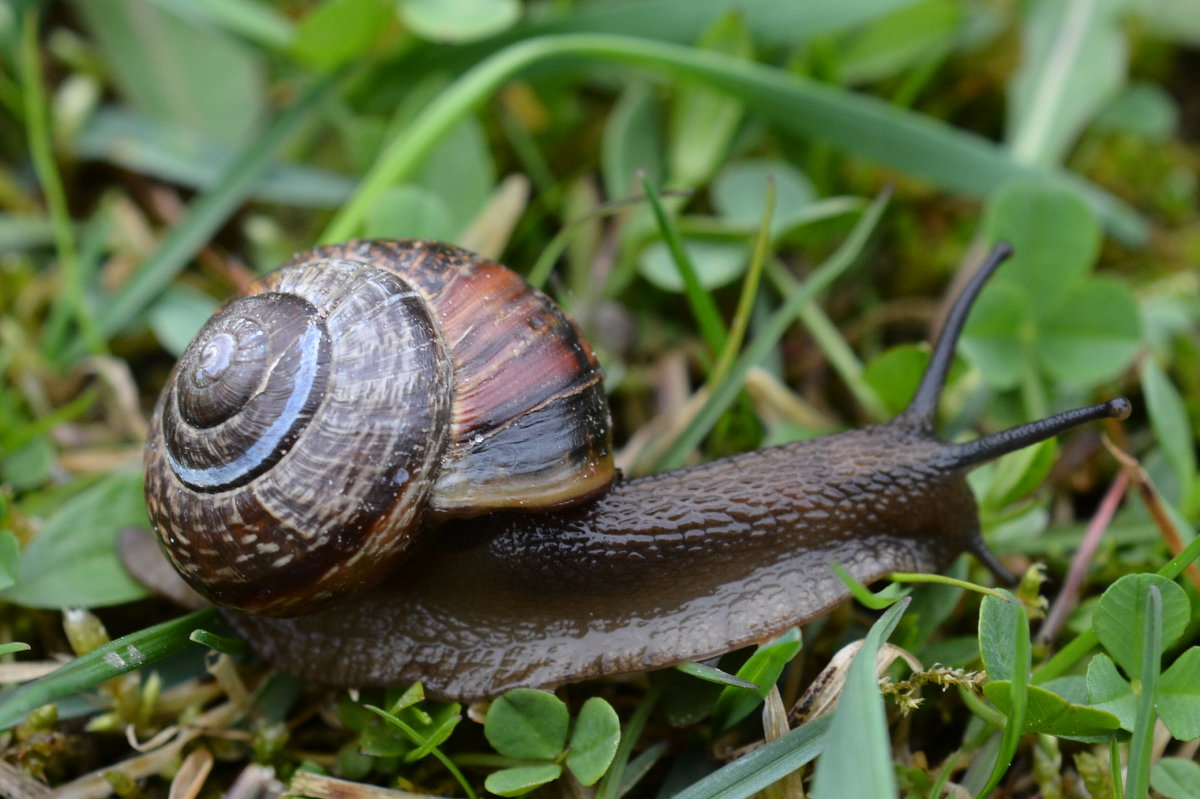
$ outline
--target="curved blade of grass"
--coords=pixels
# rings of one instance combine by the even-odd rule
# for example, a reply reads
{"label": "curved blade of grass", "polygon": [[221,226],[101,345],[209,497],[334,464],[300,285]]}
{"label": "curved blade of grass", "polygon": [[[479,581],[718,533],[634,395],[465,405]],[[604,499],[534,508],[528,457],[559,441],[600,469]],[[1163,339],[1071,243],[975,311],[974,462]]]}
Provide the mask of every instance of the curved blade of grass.
{"label": "curved blade of grass", "polygon": [[309,121],[327,94],[338,81],[337,75],[325,78],[310,88],[295,104],[280,115],[266,132],[232,162],[213,188],[196,199],[182,222],[168,233],[155,253],[142,268],[100,311],[97,317],[97,326],[102,335],[109,337],[118,331],[147,306],[185,266],[190,258],[206,244],[211,237],[247,199],[263,174],[287,142]]}
{"label": "curved blade of grass", "polygon": [[810,721],[782,737],[769,742],[707,776],[675,795],[672,799],[743,799],[758,792],[816,758],[823,750],[832,717],[824,716]]}
{"label": "curved blade of grass", "polygon": [[51,331],[63,329],[69,317],[73,317],[89,353],[96,354],[103,353],[106,347],[83,300],[83,269],[77,248],[74,228],[61,178],[53,151],[50,113],[41,71],[38,47],[38,31],[39,19],[36,6],[30,6],[23,18],[18,60],[18,68],[21,77],[23,106],[31,160],[41,186],[52,224],[64,289],[53,305],[49,327]]}
{"label": "curved blade of grass", "polygon": [[805,36],[810,37],[836,32],[882,17],[895,10],[914,4],[914,0],[873,0],[847,3],[842,0],[808,0],[796,3],[782,3],[775,0],[609,0],[603,3],[580,4],[573,7],[571,13],[531,21],[517,30],[526,34],[533,30],[541,33],[578,31],[623,33],[640,37],[688,42],[695,40],[711,20],[732,9],[744,16],[756,42],[791,46],[795,44],[795,31],[803,31]]}
{"label": "curved blade of grass", "polygon": [[689,662],[676,665],[675,669],[698,679],[717,684],[750,690],[757,690],[760,686],[715,667],[699,662]]}
{"label": "curved blade of grass", "polygon": [[775,207],[776,193],[774,177],[768,177],[763,214],[754,242],[751,258],[741,286],[738,304],[723,347],[710,374],[710,379],[715,385],[723,380],[743,343],[758,292],[770,242],[770,227]]}
{"label": "curved blade of grass", "polygon": [[238,637],[224,636],[198,627],[190,633],[189,640],[220,653],[236,656],[247,656],[250,651],[244,640]]}
{"label": "curved blade of grass", "polygon": [[828,748],[817,764],[814,775],[812,794],[823,799],[840,796],[889,797],[898,795],[885,711],[876,673],[876,657],[879,649],[895,628],[912,599],[904,598],[887,610],[872,626],[850,667],[843,693],[838,702],[828,734]]}
{"label": "curved blade of grass", "polygon": [[322,233],[322,243],[346,239],[359,230],[367,213],[383,190],[411,176],[430,152],[458,122],[515,75],[534,64],[565,58],[585,58],[644,67],[700,81],[712,88],[733,93],[751,109],[782,130],[833,145],[932,182],[951,191],[982,197],[1009,179],[1032,176],[1053,179],[1081,191],[1117,237],[1132,244],[1145,240],[1146,222],[1118,198],[1063,170],[1034,168],[1017,163],[1008,152],[984,138],[871,97],[814,81],[780,69],[695,49],[630,37],[596,34],[543,36],[519,42],[491,55],[458,78],[430,104],[416,120],[389,142],[350,200]]}
{"label": "curved blade of grass", "polygon": [[852,265],[860,254],[886,206],[889,194],[885,192],[872,202],[840,247],[820,266],[810,274],[804,282],[767,321],[760,332],[729,369],[721,382],[713,386],[706,401],[691,423],[654,464],[654,471],[676,468],[682,465],[687,455],[702,441],[725,410],[735,400],[749,370],[764,359],[796,317],[798,310],[826,288]]}
{"label": "curved blade of grass", "polygon": [[684,285],[684,293],[705,343],[710,357],[715,359],[725,346],[727,331],[712,295],[702,286],[693,264],[684,247],[675,225],[668,215],[662,203],[656,187],[647,175],[643,174],[641,178],[642,185],[655,217],[661,234],[670,251]]}
{"label": "curved blade of grass", "polygon": [[[874,419],[880,421],[886,420],[890,415],[887,407],[873,387],[863,379],[863,365],[823,309],[814,304],[808,304],[799,311],[800,320],[826,358],[830,365],[850,390],[861,407]],[[781,267],[771,270],[771,277],[785,295],[794,291],[798,281]]]}
{"label": "curved blade of grass", "polygon": [[7,693],[0,701],[0,729],[7,729],[18,723],[32,710],[63,697],[86,690],[114,677],[160,660],[182,649],[189,644],[192,631],[209,624],[216,618],[216,608],[208,608],[124,636],[79,657],[40,679]]}
{"label": "curved blade of grass", "polygon": [[657,702],[661,689],[661,683],[655,681],[644,696],[641,703],[621,732],[617,751],[607,773],[601,780],[596,790],[596,799],[615,799],[619,798],[624,775],[632,752]]}
{"label": "curved blade of grass", "polygon": [[209,0],[205,2],[195,2],[191,0],[153,0],[154,4],[183,18],[217,27],[267,48],[282,50],[291,46],[295,37],[295,26],[287,15],[270,5],[249,0]]}
{"label": "curved blade of grass", "polygon": [[893,572],[887,578],[895,582],[940,584],[955,587],[1004,600],[1007,596],[1002,589],[996,589],[944,575],[919,573]]}
{"label": "curved blade of grass", "polygon": [[[424,736],[400,718],[378,707],[371,705],[363,705],[366,709],[383,718],[398,728],[417,746],[424,746],[428,743]],[[429,751],[450,773],[463,789],[469,799],[476,799],[476,795],[460,770],[437,746],[431,746]]]}
{"label": "curved blade of grass", "polygon": [[836,561],[830,561],[829,566],[857,602],[872,610],[883,610],[911,593],[912,589],[901,589],[899,585],[893,582],[877,593],[872,592]]}
{"label": "curved blade of grass", "polygon": [[1163,645],[1162,626],[1162,599],[1158,587],[1151,585],[1147,590],[1147,599],[1144,612],[1144,627],[1142,653],[1142,671],[1133,732],[1129,748],[1125,795],[1131,799],[1141,799],[1148,795],[1156,715],[1155,708],[1156,691],[1159,675]]}

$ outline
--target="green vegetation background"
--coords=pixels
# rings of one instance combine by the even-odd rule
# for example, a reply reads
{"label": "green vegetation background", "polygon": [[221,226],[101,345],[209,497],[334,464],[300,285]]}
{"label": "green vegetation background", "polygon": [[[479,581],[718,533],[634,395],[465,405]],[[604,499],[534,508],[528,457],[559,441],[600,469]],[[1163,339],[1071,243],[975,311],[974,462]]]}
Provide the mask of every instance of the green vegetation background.
{"label": "green vegetation background", "polygon": [[[80,795],[164,795],[169,783],[193,780],[212,796],[262,763],[294,787],[323,773],[366,783],[449,792],[744,796],[764,788],[788,796],[1135,796],[1200,797],[1200,667],[1196,583],[1184,573],[1200,512],[1195,436],[1200,409],[1200,48],[1200,4],[1193,0],[869,1],[639,0],[525,3],[514,0],[88,0],[10,3],[0,5],[0,581],[0,717],[0,749],[17,785],[68,784]],[[1128,466],[1091,429],[981,469],[973,477],[988,540],[1017,572],[1041,561],[1016,594],[984,600],[954,587],[925,586],[883,615],[849,606],[750,658],[743,652],[719,663],[763,690],[719,684],[728,677],[706,667],[569,687],[554,701],[517,694],[489,718],[398,691],[352,697],[265,673],[208,615],[184,618],[127,576],[114,552],[120,529],[146,525],[139,465],[147,414],[175,358],[221,300],[300,249],[357,235],[443,238],[503,260],[563,302],[593,341],[607,374],[623,468],[631,475],[890,418],[910,397],[947,288],[997,240],[1012,241],[1017,253],[979,298],[942,411],[945,435],[989,431],[1124,393],[1135,403],[1133,419],[1102,428]],[[863,658],[855,660],[839,714],[784,735],[788,707],[842,644],[864,638],[870,654],[888,637],[921,660],[916,677],[894,665],[886,705]],[[845,271],[799,309],[782,338],[766,322],[812,276],[834,268]],[[113,665],[122,634],[161,663]],[[139,771],[124,732],[161,744]],[[56,655],[94,653],[39,681]],[[979,565],[963,560],[954,575],[989,582]],[[213,734],[170,730],[199,718]],[[765,733],[773,744],[733,761]],[[924,704],[902,714],[920,684]]]}

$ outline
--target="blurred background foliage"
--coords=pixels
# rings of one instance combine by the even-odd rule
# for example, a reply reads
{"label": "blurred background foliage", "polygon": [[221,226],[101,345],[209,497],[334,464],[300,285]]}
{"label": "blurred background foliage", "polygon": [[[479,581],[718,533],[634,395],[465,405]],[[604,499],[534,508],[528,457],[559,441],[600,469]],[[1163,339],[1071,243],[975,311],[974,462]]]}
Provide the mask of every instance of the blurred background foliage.
{"label": "blurred background foliage", "polygon": [[[1194,0],[810,0],[546,0],[85,0],[41,2],[0,3],[0,586],[0,639],[29,642],[37,659],[71,651],[56,612],[64,606],[96,608],[117,635],[172,614],[146,594],[121,568],[113,544],[122,527],[145,525],[139,468],[147,414],[174,360],[218,303],[256,275],[315,243],[361,235],[442,238],[503,260],[562,301],[595,344],[607,374],[623,468],[633,474],[885,419],[905,405],[919,374],[947,287],[996,240],[1012,241],[1017,254],[984,292],[968,326],[943,412],[946,435],[993,429],[1122,393],[1134,400],[1135,418],[1106,432],[1141,462],[1162,500],[1149,508],[1131,497],[1109,523],[1088,578],[1094,590],[1133,570],[1155,568],[1190,539],[1200,517],[1195,435],[1200,414],[1200,212],[1200,5]],[[989,538],[1015,568],[1047,560],[1055,586],[1118,469],[1093,430],[981,469],[973,477]],[[889,190],[890,204],[849,272],[799,312],[796,325],[747,371],[724,368],[742,338],[727,330],[747,281],[754,290],[744,328],[750,341],[811,271],[837,251],[874,199]],[[351,764],[344,737],[378,729],[364,717],[308,732],[295,721],[320,705],[311,689],[295,686],[260,715],[253,740],[290,718],[288,730],[335,773],[438,782],[395,758]],[[977,662],[972,612],[947,609],[932,625],[899,627],[900,644],[952,666]],[[694,736],[657,729],[659,766],[640,796],[687,784],[713,763]],[[60,782],[118,757],[119,739],[39,753],[9,735],[36,774]],[[265,750],[239,751],[290,773],[305,755],[269,735]],[[834,618],[818,653],[862,633],[867,623],[848,610]],[[697,422],[697,389],[722,392],[732,399],[707,421]],[[1084,587],[1068,628],[1086,629],[1096,591]],[[175,717],[160,708],[138,722],[149,734]],[[1070,763],[1030,779],[1043,790],[1074,768]],[[89,713],[79,696],[58,706],[62,719]],[[603,686],[624,717],[637,698]],[[1183,537],[1163,545],[1158,507]],[[113,729],[137,712],[114,706],[106,699]],[[790,670],[793,694],[807,672],[801,659]],[[660,190],[664,225],[645,198]],[[927,759],[942,758],[958,744],[937,744]],[[169,680],[192,677],[196,657]],[[911,759],[904,780],[922,782]],[[761,230],[767,255],[753,257]]]}

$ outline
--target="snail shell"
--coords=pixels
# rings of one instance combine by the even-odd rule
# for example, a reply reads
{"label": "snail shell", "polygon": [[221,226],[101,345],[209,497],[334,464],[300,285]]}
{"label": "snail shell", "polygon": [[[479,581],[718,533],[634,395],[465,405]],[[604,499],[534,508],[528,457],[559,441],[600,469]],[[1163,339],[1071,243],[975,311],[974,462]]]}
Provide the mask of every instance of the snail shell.
{"label": "snail shell", "polygon": [[418,532],[451,517],[476,516],[507,509],[546,510],[573,506],[607,490],[614,477],[609,416],[597,359],[572,322],[549,299],[505,267],[449,245],[423,241],[356,241],[312,250],[258,281],[211,319],[184,353],[156,405],[146,449],[146,497],[152,523],[166,554],[188,583],[213,602],[263,615],[287,616],[309,612],[381,580],[419,540]]}

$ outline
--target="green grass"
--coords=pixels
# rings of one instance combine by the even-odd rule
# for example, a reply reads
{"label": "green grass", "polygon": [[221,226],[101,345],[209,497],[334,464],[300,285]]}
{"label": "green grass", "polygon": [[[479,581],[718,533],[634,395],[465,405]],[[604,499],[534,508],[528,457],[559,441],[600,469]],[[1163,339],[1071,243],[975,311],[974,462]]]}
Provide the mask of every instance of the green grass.
{"label": "green grass", "polygon": [[[971,796],[1098,795],[1197,797],[1185,742],[1200,735],[1197,683],[1200,372],[1200,214],[1195,186],[1197,90],[1184,54],[1200,34],[1166,4],[958,4],[951,0],[558,2],[537,10],[512,0],[330,0],[287,4],[260,0],[74,0],[51,6],[21,1],[0,12],[0,676],[10,681],[0,693],[0,755],[28,778],[59,787],[134,759],[124,727],[144,741],[203,713],[231,727],[198,735],[223,758],[204,790],[218,794],[253,760],[270,765],[285,782],[302,769],[352,781],[461,795],[586,780],[600,796],[783,796],[894,795],[936,798],[953,784]],[[297,251],[363,234],[479,241],[567,306],[595,347],[606,373],[620,462],[631,473],[651,472],[884,419],[910,397],[943,296],[994,240],[1011,240],[1018,252],[978,300],[953,370],[938,429],[960,439],[1124,393],[1136,414],[973,473],[984,534],[1015,571],[1042,562],[1013,593],[962,591],[963,581],[991,579],[967,558],[898,603],[890,590],[808,625],[799,637],[700,666],[566,686],[528,712],[515,697],[493,748],[477,709],[428,702],[407,685],[348,694],[268,674],[209,610],[191,615],[147,594],[122,568],[117,546],[125,528],[146,526],[138,474],[146,420],[176,354],[214,306]],[[787,717],[841,646],[865,641],[833,717]],[[880,696],[868,661],[887,641],[912,653],[925,669],[890,666],[888,697]],[[1108,525],[1088,524],[1122,467],[1134,486]],[[1042,604],[1063,605],[1067,625],[1048,641],[1037,634]],[[71,653],[81,656],[37,681],[21,670]],[[136,770],[144,795],[166,796],[168,777]],[[778,692],[741,687],[733,674],[775,681]],[[1152,746],[1156,719],[1171,736],[1165,748]],[[1099,431],[1130,457],[1125,465],[1100,442]],[[923,687],[915,710],[893,700]]]}

